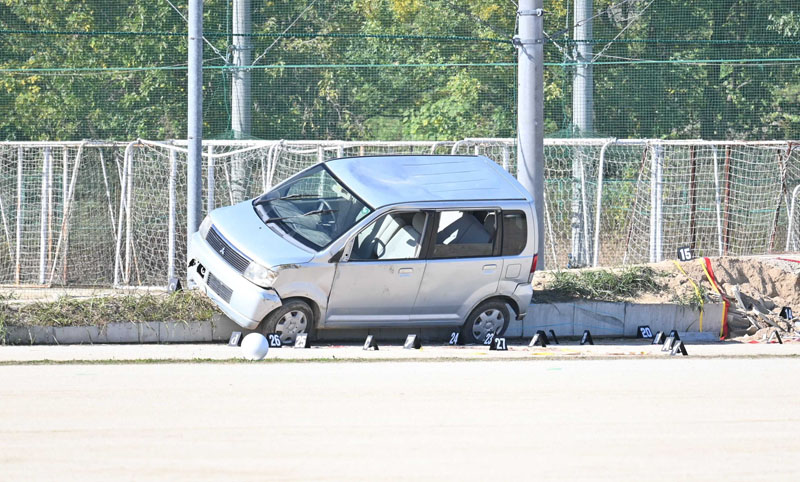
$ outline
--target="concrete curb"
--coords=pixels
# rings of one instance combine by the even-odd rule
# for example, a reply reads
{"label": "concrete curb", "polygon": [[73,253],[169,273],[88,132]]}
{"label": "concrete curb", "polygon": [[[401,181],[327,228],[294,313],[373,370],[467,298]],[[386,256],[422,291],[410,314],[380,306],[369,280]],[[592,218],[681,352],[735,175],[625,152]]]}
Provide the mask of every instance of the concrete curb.
{"label": "concrete curb", "polygon": [[[699,312],[685,305],[665,304],[637,304],[625,302],[604,302],[579,300],[571,302],[532,304],[524,320],[510,325],[506,335],[510,337],[532,337],[538,329],[548,332],[551,328],[559,336],[580,336],[586,330],[590,330],[593,336],[636,337],[638,326],[648,325],[653,333],[660,331],[667,333],[672,330],[680,332],[699,332]],[[721,327],[723,304],[706,304],[704,308],[703,323],[703,332],[718,335]]]}
{"label": "concrete curb", "polygon": [[[509,338],[531,337],[538,330],[554,330],[558,336],[580,336],[584,330],[590,330],[593,336],[635,337],[638,325],[649,325],[652,332],[676,330],[683,334],[694,332],[704,339],[714,339],[721,328],[722,304],[709,304],[705,306],[703,333],[699,333],[699,313],[687,306],[664,304],[642,304],[584,301],[532,304],[524,320],[512,320],[506,333]],[[6,326],[6,343],[13,345],[96,344],[175,343],[194,343],[227,341],[233,331],[249,332],[222,315],[215,315],[211,321],[178,322],[109,323],[103,327],[89,326],[50,327],[38,326]],[[447,338],[452,328],[430,328],[426,329],[375,329],[319,330],[316,338],[320,341],[363,341],[368,333],[383,341],[403,340],[409,333],[417,334],[425,340],[442,340]]]}

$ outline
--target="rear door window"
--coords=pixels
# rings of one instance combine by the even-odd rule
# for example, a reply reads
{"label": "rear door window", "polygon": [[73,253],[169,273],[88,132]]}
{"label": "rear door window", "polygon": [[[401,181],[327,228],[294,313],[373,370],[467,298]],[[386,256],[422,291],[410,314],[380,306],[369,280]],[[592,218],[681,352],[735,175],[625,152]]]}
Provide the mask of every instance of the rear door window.
{"label": "rear door window", "polygon": [[493,210],[451,210],[438,213],[438,220],[435,232],[431,257],[435,259],[452,258],[484,257],[493,255],[498,229],[498,212]]}

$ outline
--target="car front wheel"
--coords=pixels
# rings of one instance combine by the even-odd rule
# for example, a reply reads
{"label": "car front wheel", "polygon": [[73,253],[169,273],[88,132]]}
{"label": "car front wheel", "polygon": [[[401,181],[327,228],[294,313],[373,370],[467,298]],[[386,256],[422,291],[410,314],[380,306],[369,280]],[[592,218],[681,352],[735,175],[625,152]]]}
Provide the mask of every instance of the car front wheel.
{"label": "car front wheel", "polygon": [[491,340],[488,338],[490,333],[496,336],[502,336],[508,327],[510,319],[510,314],[506,303],[499,301],[487,301],[478,306],[470,315],[467,319],[462,331],[464,342],[468,344],[488,344]]}
{"label": "car front wheel", "polygon": [[313,312],[309,305],[303,301],[297,300],[293,300],[286,303],[276,310],[269,314],[261,324],[261,333],[265,335],[272,333],[276,333],[280,338],[282,344],[287,345],[294,344],[297,334],[310,333],[314,323],[313,316]]}

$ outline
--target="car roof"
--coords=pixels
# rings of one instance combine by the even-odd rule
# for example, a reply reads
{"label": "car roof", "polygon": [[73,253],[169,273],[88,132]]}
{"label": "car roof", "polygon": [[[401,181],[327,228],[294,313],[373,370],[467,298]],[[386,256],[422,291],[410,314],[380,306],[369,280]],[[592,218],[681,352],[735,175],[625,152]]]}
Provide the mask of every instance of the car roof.
{"label": "car roof", "polygon": [[381,156],[340,158],[324,162],[331,172],[361,198],[374,208],[399,203],[433,201],[466,201],[507,199],[531,201],[531,197],[520,183],[501,167],[485,156],[415,155],[389,155]]}

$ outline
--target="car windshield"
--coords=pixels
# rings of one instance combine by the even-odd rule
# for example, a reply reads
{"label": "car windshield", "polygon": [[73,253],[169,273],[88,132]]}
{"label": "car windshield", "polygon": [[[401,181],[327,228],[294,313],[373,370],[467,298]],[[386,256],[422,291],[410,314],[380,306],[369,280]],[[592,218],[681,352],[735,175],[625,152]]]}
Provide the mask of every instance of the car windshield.
{"label": "car windshield", "polygon": [[315,250],[322,249],[343,234],[357,222],[372,211],[368,206],[355,196],[328,171],[322,164],[301,174],[278,188],[261,195],[253,201],[254,210],[265,224],[274,223],[295,239]]}

